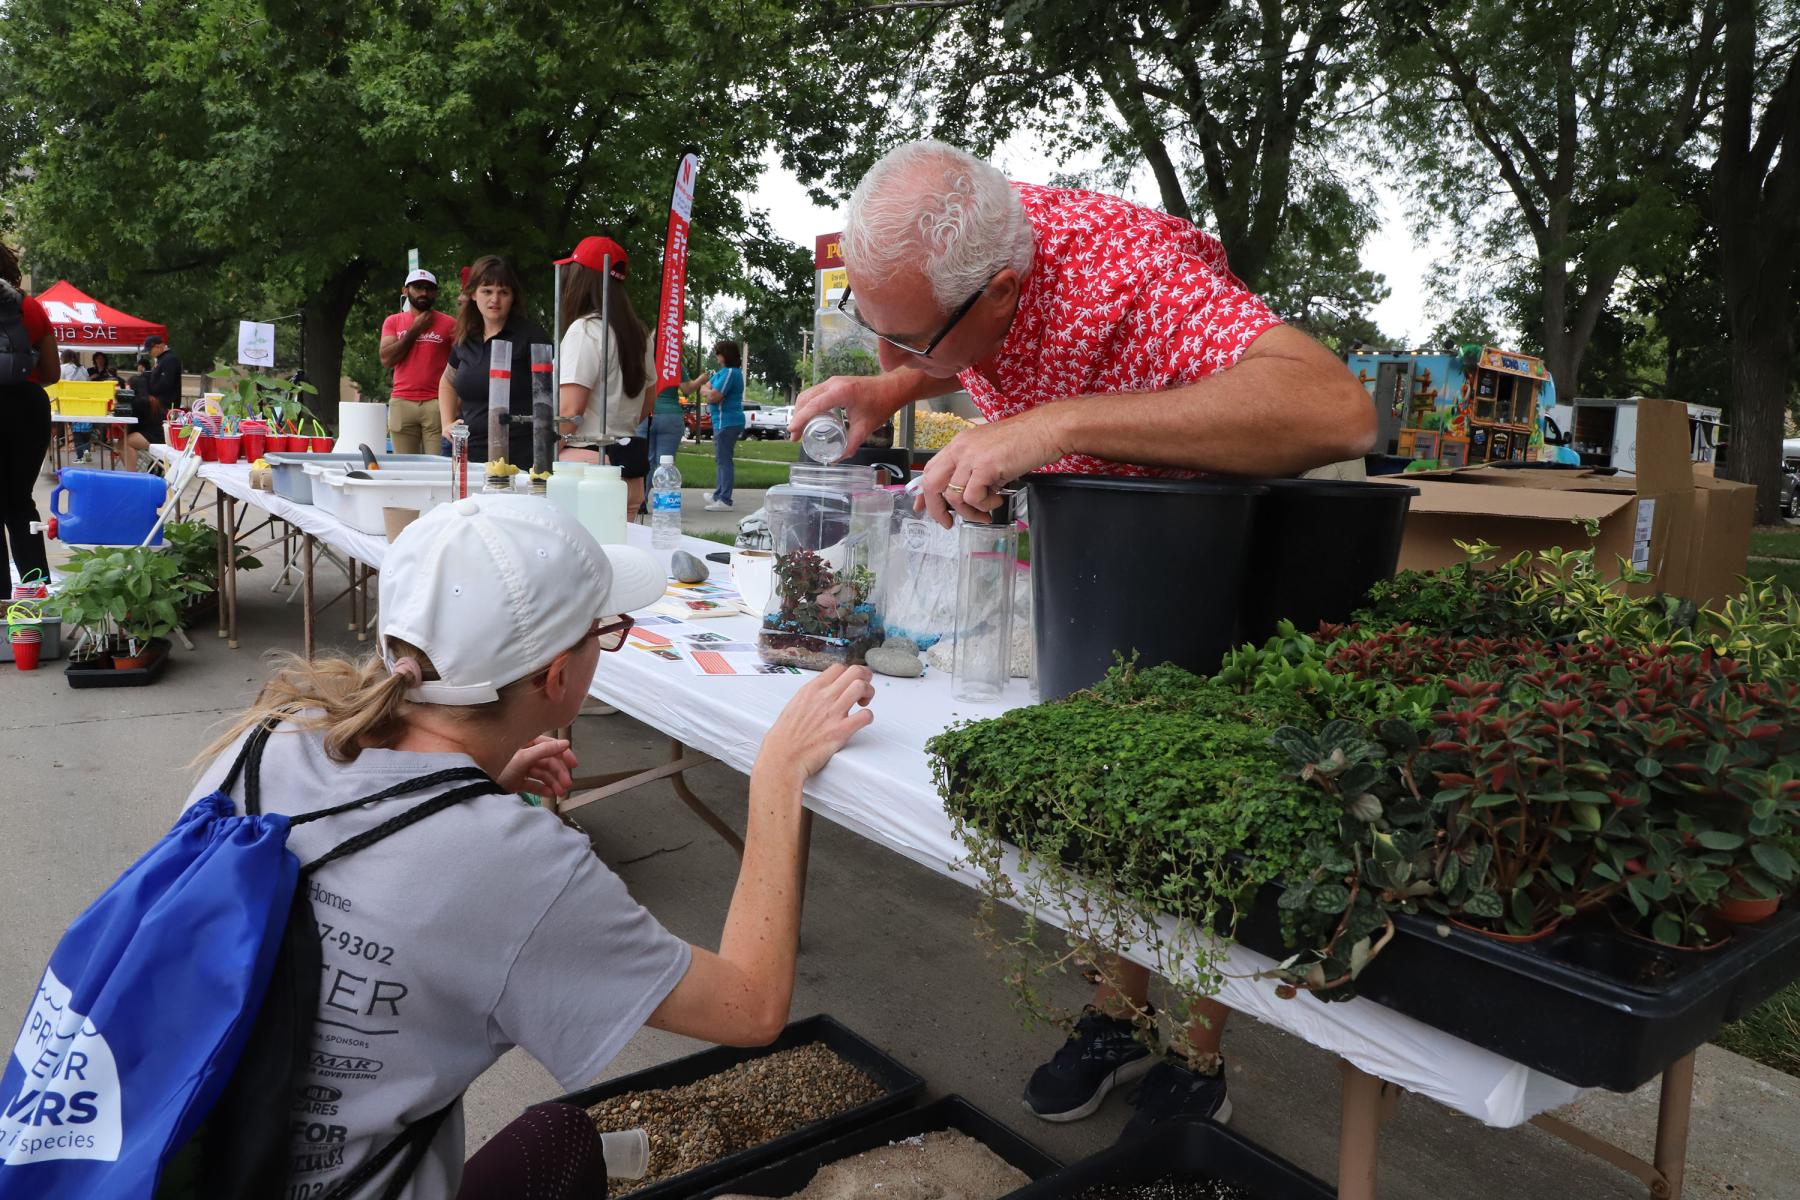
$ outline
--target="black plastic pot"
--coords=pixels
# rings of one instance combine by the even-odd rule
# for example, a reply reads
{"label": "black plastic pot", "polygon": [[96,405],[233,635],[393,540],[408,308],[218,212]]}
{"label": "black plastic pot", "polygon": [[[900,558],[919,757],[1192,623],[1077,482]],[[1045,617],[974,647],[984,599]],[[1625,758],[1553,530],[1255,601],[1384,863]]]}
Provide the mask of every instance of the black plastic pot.
{"label": "black plastic pot", "polygon": [[1062,1169],[1059,1162],[959,1096],[951,1095],[913,1110],[894,1115],[757,1170],[703,1193],[700,1200],[725,1194],[740,1194],[757,1197],[789,1197],[808,1187],[818,1170],[829,1164],[909,1138],[936,1131],[955,1130],[983,1144],[1034,1180],[1042,1179]]}
{"label": "black plastic pot", "polygon": [[[1796,978],[1800,978],[1800,908],[1791,903],[1765,923],[1737,928],[1726,946],[1704,953],[1669,949],[1623,935],[1603,915],[1574,921],[1533,943],[1506,943],[1445,924],[1432,917],[1397,915],[1395,938],[1357,979],[1357,994],[1519,1063],[1578,1086],[1629,1092],[1649,1081]],[[1281,937],[1276,888],[1264,888],[1253,910],[1238,923],[1235,939],[1246,947],[1279,960],[1290,954]]]}
{"label": "black plastic pot", "polygon": [[1343,623],[1364,603],[1370,586],[1393,575],[1400,551],[1409,506],[1419,489],[1403,485],[1347,481],[1283,479],[1264,481],[1269,490],[1257,506],[1243,609],[1241,640],[1254,645],[1264,644],[1284,617],[1309,634],[1322,622]]}
{"label": "black plastic pot", "polygon": [[1057,1175],[1012,1193],[1006,1200],[1074,1200],[1099,1187],[1124,1187],[1168,1181],[1198,1184],[1215,1182],[1229,1185],[1255,1200],[1332,1200],[1337,1190],[1226,1128],[1208,1121],[1178,1120],[1158,1126],[1142,1139],[1115,1145],[1069,1167]]}
{"label": "black plastic pot", "polygon": [[925,1085],[922,1078],[829,1016],[818,1015],[791,1023],[771,1045],[754,1048],[716,1047],[560,1097],[556,1102],[586,1108],[618,1095],[688,1085],[737,1065],[781,1051],[819,1042],[873,1078],[886,1092],[881,1097],[771,1141],[725,1157],[685,1173],[630,1192],[632,1200],[685,1200],[724,1180],[732,1178],[905,1108]]}
{"label": "black plastic pot", "polygon": [[1144,667],[1169,662],[1204,675],[1217,669],[1224,653],[1235,644],[1255,506],[1268,488],[1252,483],[1060,475],[1028,476],[1036,650],[1041,699],[1049,701],[1089,687],[1104,676],[1118,655],[1136,654]]}
{"label": "black plastic pot", "polygon": [[166,639],[155,638],[148,645],[153,656],[145,666],[132,668],[116,668],[111,665],[111,659],[105,660],[106,665],[98,665],[90,661],[70,661],[64,671],[67,685],[76,689],[139,686],[145,686],[156,682],[166,670],[170,656],[170,644]]}

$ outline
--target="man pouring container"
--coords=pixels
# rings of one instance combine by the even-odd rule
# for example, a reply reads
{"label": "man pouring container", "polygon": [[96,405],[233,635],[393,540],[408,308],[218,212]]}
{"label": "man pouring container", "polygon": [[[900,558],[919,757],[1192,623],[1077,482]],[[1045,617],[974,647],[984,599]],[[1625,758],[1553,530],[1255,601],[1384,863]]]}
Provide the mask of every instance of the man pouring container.
{"label": "man pouring container", "polygon": [[[966,389],[986,419],[939,450],[923,473],[920,503],[942,525],[955,513],[979,520],[1000,501],[996,491],[1032,471],[1180,478],[1205,473],[1266,477],[1291,475],[1368,452],[1377,431],[1368,395],[1331,351],[1281,321],[1231,274],[1220,242],[1187,222],[1110,196],[1008,181],[995,167],[953,147],[929,141],[900,145],[875,164],[851,196],[841,245],[849,283],[839,309],[878,338],[881,376],[831,378],[799,396],[791,429],[833,409],[845,410],[852,448],[913,402]],[[1127,1137],[1175,1116],[1230,1117],[1220,1045],[1228,1010],[1215,1002],[1200,1003],[1187,1037],[1193,1052],[1156,1061],[1133,1036],[1129,1013],[1147,1006],[1148,970],[1118,962],[1066,1045],[1032,1075],[1023,1097],[1026,1108],[1044,1120],[1073,1121],[1093,1114],[1111,1087],[1147,1070]]]}

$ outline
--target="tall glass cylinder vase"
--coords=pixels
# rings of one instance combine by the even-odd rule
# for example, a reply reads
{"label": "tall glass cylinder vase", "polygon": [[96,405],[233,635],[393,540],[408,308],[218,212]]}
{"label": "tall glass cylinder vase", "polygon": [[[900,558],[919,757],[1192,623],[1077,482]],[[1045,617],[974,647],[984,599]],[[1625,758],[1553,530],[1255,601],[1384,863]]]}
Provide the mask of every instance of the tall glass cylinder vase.
{"label": "tall glass cylinder vase", "polygon": [[510,419],[512,344],[505,339],[495,339],[489,345],[488,460],[484,486],[485,492],[511,492],[513,487],[508,461],[508,426]]}
{"label": "tall glass cylinder vase", "polygon": [[996,511],[992,523],[961,521],[959,528],[959,566],[956,634],[953,648],[952,687],[955,699],[970,702],[990,702],[1000,698],[1010,674],[1014,578],[1017,560],[1017,530],[1009,504]]}

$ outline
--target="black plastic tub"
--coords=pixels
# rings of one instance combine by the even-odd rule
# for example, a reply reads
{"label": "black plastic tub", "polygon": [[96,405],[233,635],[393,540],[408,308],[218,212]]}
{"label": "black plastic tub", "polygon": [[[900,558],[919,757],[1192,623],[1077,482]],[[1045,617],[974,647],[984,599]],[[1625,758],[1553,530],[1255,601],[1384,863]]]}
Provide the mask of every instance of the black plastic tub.
{"label": "black plastic tub", "polygon": [[1259,646],[1275,633],[1277,623],[1285,617],[1308,634],[1322,622],[1344,623],[1355,610],[1364,606],[1369,587],[1394,575],[1411,500],[1419,489],[1404,485],[1350,481],[1283,479],[1263,481],[1269,492],[1257,505],[1240,629],[1241,640]]}
{"label": "black plastic tub", "polygon": [[[1738,927],[1726,946],[1707,952],[1673,950],[1627,936],[1602,916],[1573,921],[1534,943],[1505,943],[1422,916],[1397,915],[1395,938],[1357,979],[1357,994],[1570,1084],[1626,1092],[1645,1084],[1800,975],[1800,907],[1792,903],[1760,925]],[[1282,942],[1274,888],[1265,888],[1254,909],[1239,922],[1235,938],[1246,947],[1280,960],[1291,953]],[[1292,1003],[1319,1003],[1304,994]]]}
{"label": "black plastic tub", "polygon": [[[821,1043],[869,1075],[886,1091],[881,1097],[776,1139],[720,1159],[683,1174],[628,1192],[633,1200],[685,1200],[714,1185],[906,1108],[923,1088],[924,1079],[828,1015],[818,1015],[791,1023],[770,1046],[751,1048],[717,1047],[562,1096],[556,1102],[586,1108],[615,1096],[690,1084],[745,1062],[812,1043]],[[626,1195],[627,1182],[621,1180],[614,1195]]]}
{"label": "black plastic tub", "polygon": [[1029,475],[1036,658],[1042,700],[1054,700],[1090,686],[1102,678],[1118,656],[1137,654],[1143,666],[1170,662],[1199,674],[1211,674],[1235,643],[1255,508],[1268,489],[1255,483],[1061,475]]}
{"label": "black plastic tub", "polygon": [[76,689],[144,686],[155,683],[166,670],[170,656],[170,644],[166,639],[156,638],[148,644],[155,654],[145,666],[133,668],[118,668],[110,666],[98,666],[88,662],[69,661],[64,671],[67,685]]}
{"label": "black plastic tub", "polygon": [[727,1194],[740,1194],[758,1197],[789,1197],[807,1187],[821,1167],[901,1140],[936,1131],[955,1130],[979,1142],[1034,1180],[1044,1179],[1061,1169],[1061,1164],[1004,1125],[959,1096],[950,1095],[913,1110],[894,1115],[747,1174],[703,1193],[701,1200]]}
{"label": "black plastic tub", "polygon": [[1208,1121],[1179,1120],[1159,1125],[1142,1139],[1117,1144],[1069,1167],[1057,1175],[1014,1192],[1007,1200],[1075,1200],[1100,1187],[1124,1188],[1167,1181],[1197,1184],[1214,1183],[1230,1185],[1255,1200],[1333,1200],[1337,1190],[1226,1128]]}

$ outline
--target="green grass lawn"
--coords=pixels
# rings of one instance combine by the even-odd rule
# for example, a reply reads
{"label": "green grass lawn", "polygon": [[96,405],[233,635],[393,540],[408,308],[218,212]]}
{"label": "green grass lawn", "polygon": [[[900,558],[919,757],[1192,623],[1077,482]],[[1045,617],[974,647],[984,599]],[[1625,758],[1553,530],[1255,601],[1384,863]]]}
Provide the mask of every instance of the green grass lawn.
{"label": "green grass lawn", "polygon": [[1749,554],[1753,558],[1786,559],[1800,561],[1800,527],[1788,528],[1760,527],[1752,532]]}
{"label": "green grass lawn", "polygon": [[[748,451],[765,447],[788,447],[789,443],[740,443],[735,448],[734,460],[736,464],[734,488],[765,489],[788,481],[788,465],[794,459],[770,459],[757,457]],[[685,487],[713,488],[717,483],[713,443],[709,441],[696,446],[684,441],[677,454],[677,464]]]}
{"label": "green grass lawn", "polygon": [[1721,1046],[1790,1075],[1800,1076],[1800,983],[1796,983],[1775,995],[1742,1020],[1723,1029],[1715,1040]]}

